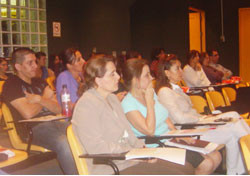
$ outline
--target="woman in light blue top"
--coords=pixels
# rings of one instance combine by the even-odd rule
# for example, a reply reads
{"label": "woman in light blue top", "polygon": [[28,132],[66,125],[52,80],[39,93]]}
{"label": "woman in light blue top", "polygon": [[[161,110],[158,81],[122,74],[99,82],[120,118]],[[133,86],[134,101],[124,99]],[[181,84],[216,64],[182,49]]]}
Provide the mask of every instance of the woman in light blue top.
{"label": "woman in light blue top", "polygon": [[[155,111],[155,114],[157,117],[155,124],[156,128],[155,127],[154,135],[160,135],[164,133],[169,131],[169,129],[167,123],[165,123],[168,118],[168,111],[158,102],[156,94],[154,92],[154,99],[155,103],[154,107]],[[140,111],[140,112],[145,118],[147,115],[147,108],[135,98],[133,96],[130,92],[125,97],[122,102],[122,106],[125,113],[125,114],[131,111]],[[136,136],[143,136],[146,135],[142,133],[135,128],[131,124],[132,129]]]}
{"label": "woman in light blue top", "polygon": [[[171,130],[177,130],[173,124],[168,116],[168,111],[158,102],[157,97],[154,91],[152,83],[153,78],[150,73],[149,67],[147,64],[146,60],[140,59],[129,59],[125,64],[122,72],[123,78],[125,85],[129,92],[123,100],[122,105],[126,116],[129,121],[136,136],[147,135],[151,136],[154,135],[161,135]],[[196,152],[187,151],[186,160],[192,164],[195,169],[195,174],[211,174],[218,166],[220,164],[221,158],[220,154],[216,151],[211,153],[208,155],[202,155]],[[181,138],[188,143],[193,143],[192,138]]]}

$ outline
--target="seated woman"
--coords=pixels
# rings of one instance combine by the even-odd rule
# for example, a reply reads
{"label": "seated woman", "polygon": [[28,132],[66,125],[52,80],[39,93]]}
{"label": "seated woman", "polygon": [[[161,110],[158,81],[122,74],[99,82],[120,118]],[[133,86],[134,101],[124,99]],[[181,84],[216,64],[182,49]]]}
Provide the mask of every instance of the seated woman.
{"label": "seated woman", "polygon": [[[145,144],[136,138],[131,129],[128,122],[125,117],[120,103],[116,95],[112,93],[118,89],[118,84],[120,77],[117,73],[116,70],[113,59],[108,57],[97,58],[88,60],[85,68],[84,77],[85,84],[79,91],[84,92],[76,104],[73,115],[72,122],[74,134],[76,135],[84,149],[88,154],[113,153],[122,153],[134,148],[142,148]],[[130,160],[124,160],[120,161],[113,161],[118,167],[121,174],[139,174],[143,175],[150,174],[156,175],[157,174],[193,174],[191,167],[187,165],[184,166],[161,160],[157,160],[146,162],[141,162]],[[100,174],[105,175],[114,173],[110,166],[104,165],[94,165],[91,159],[86,159],[89,174]]]}
{"label": "seated woman", "polygon": [[212,84],[220,83],[221,82],[224,75],[222,71],[217,70],[209,65],[209,57],[208,53],[204,52],[202,54],[201,52],[200,58],[200,62],[202,65],[202,67],[207,77]]}
{"label": "seated woman", "polygon": [[150,67],[151,73],[152,73],[155,78],[157,74],[157,67],[160,59],[164,58],[166,55],[164,48],[153,48],[151,54],[151,62]]}
{"label": "seated woman", "polygon": [[[129,91],[129,92],[123,100],[122,102],[122,106],[128,120],[131,124],[133,130],[136,136],[151,135],[161,135],[171,130],[176,130],[170,119],[168,117],[168,111],[158,102],[157,97],[152,87],[152,77],[150,73],[149,67],[146,61],[142,59],[130,59],[125,63],[123,70],[123,76],[124,82]],[[195,174],[210,174],[216,169],[219,164],[221,160],[220,154],[216,151],[211,153],[207,155],[202,155],[196,152],[187,151],[187,161],[191,163],[195,169]],[[186,142],[191,143],[193,142],[192,138],[187,139],[183,138]]]}
{"label": "seated woman", "polygon": [[[177,84],[182,78],[181,64],[175,55],[171,55],[165,59],[161,60],[158,69],[158,75],[156,83],[156,90],[160,103],[169,110],[171,120],[175,123],[183,123],[181,124],[190,123],[194,123],[199,121],[201,115],[196,112],[192,107],[191,99],[182,90]],[[243,120],[239,120],[234,123],[228,123],[227,125],[219,126],[214,130],[210,130],[210,131],[201,136],[201,139],[217,143],[226,145],[227,163],[227,174],[242,174],[244,171],[244,167],[239,149],[238,142],[239,138],[250,133],[250,130],[247,124]],[[217,116],[222,117],[231,117],[240,118],[239,114],[236,112],[227,112]]]}
{"label": "seated woman", "polygon": [[49,67],[54,73],[56,78],[64,69],[64,65],[63,67],[62,61],[59,56],[59,55],[52,54],[51,56],[50,54],[49,61]]}
{"label": "seated woman", "polygon": [[1,57],[0,60],[0,81],[6,81],[8,77],[8,74],[7,76],[6,72],[8,68],[8,64],[6,60],[4,60],[6,59]]}
{"label": "seated woman", "polygon": [[191,50],[188,55],[187,58],[187,66],[186,64],[183,70],[183,80],[184,80],[188,87],[196,87],[209,86],[211,83],[208,79],[202,68],[201,64],[199,62],[199,52],[195,50]]}
{"label": "seated woman", "polygon": [[82,75],[83,67],[85,61],[82,57],[82,54],[77,49],[71,48],[65,49],[63,61],[66,69],[65,71],[61,72],[57,78],[56,83],[56,87],[57,99],[60,103],[61,105],[61,99],[60,95],[62,88],[63,85],[67,85],[67,88],[69,91],[72,104],[73,108],[75,104],[79,97],[77,94],[78,86],[79,88],[79,83],[81,83],[83,79]]}

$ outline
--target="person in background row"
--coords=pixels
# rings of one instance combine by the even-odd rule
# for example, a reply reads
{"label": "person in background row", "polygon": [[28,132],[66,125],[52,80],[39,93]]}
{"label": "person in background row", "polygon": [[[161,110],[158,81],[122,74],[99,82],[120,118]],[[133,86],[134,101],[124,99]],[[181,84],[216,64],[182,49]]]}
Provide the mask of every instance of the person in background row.
{"label": "person in background row", "polygon": [[157,70],[158,64],[160,59],[164,58],[166,56],[164,48],[153,48],[152,52],[151,53],[151,60],[150,69],[151,73],[155,78],[157,75]]}
{"label": "person in background row", "polygon": [[63,85],[67,85],[67,88],[70,94],[70,96],[72,104],[72,109],[79,97],[77,93],[79,85],[83,80],[83,66],[85,62],[80,51],[74,48],[69,48],[64,51],[63,63],[66,70],[60,73],[57,78],[56,83],[56,87],[57,99],[60,103],[61,105],[61,98],[60,96],[62,88]]}
{"label": "person in background row", "polygon": [[37,77],[41,78],[45,80],[46,78],[55,76],[53,71],[52,70],[47,68],[46,65],[46,54],[43,52],[38,52],[35,54],[37,63],[36,77]]}
{"label": "person in background row", "polygon": [[189,88],[190,87],[196,87],[209,86],[211,83],[208,79],[202,68],[202,67],[199,61],[200,56],[199,52],[195,50],[192,50],[188,53],[187,58],[187,63],[184,67],[183,72],[183,79]]}
{"label": "person in background row", "polygon": [[207,77],[212,84],[221,83],[222,79],[224,75],[223,72],[220,71],[214,68],[209,65],[209,56],[206,52],[202,52],[204,53],[201,53],[200,58],[200,62],[202,65],[202,67],[204,71],[205,72]]}
{"label": "person in background row", "polygon": [[218,70],[219,71],[223,72],[224,76],[223,74],[223,80],[230,79],[230,78],[233,74],[232,71],[226,68],[219,64],[218,65],[219,58],[219,54],[217,50],[213,49],[213,50],[208,51],[208,54],[210,58],[209,63],[210,66]]}
{"label": "person in background row", "polygon": [[[13,51],[12,60],[15,68],[18,74],[12,76],[7,79],[3,87],[3,100],[9,108],[13,117],[15,124],[18,124],[19,120],[29,119],[49,115],[53,115],[61,113],[61,108],[57,101],[54,93],[43,79],[35,77],[37,68],[36,59],[35,53],[31,49],[27,48],[19,48]],[[62,168],[64,173],[72,175],[77,174],[75,163],[67,140],[66,131],[67,127],[69,124],[68,122],[54,121],[52,122],[44,122],[40,123],[32,124],[32,129],[33,135],[32,144],[39,145],[55,152],[56,152],[59,163]],[[20,125],[16,125],[17,131],[18,134],[23,141],[27,141],[28,132],[24,125],[19,124]]]}
{"label": "person in background row", "polygon": [[[122,102],[122,106],[127,119],[130,123],[133,131],[137,137],[146,135],[149,136],[155,135],[157,136],[165,134],[170,131],[176,129],[169,117],[168,110],[162,105],[159,102],[152,86],[152,77],[148,66],[146,60],[142,59],[129,59],[126,63],[123,68],[123,77],[125,84],[128,89],[129,93],[125,97]],[[202,155],[196,152],[186,150],[186,159],[195,169],[195,174],[210,174],[217,168],[221,161],[221,155],[216,151],[212,152],[206,155]],[[191,138],[177,138],[177,140],[182,140],[190,144],[195,141]],[[157,147],[156,143],[155,144],[147,145],[149,147]],[[168,101],[172,101],[169,98]]]}
{"label": "person in background row", "polygon": [[[143,141],[137,139],[131,129],[122,109],[120,102],[117,98],[117,96],[112,93],[118,89],[118,84],[120,76],[117,74],[115,64],[112,58],[104,56],[99,58],[89,59],[85,67],[84,78],[85,85],[79,91],[83,93],[75,107],[72,119],[73,132],[79,140],[81,147],[89,154],[99,154],[103,153],[107,154],[120,153],[126,152],[134,148],[141,148],[145,145]],[[120,174],[131,175],[138,175],[173,174],[185,175],[186,174],[193,174],[191,166],[187,164],[184,166],[165,161],[160,159],[158,160],[147,160],[143,161],[127,160],[115,160],[113,161],[117,166],[120,171]],[[92,159],[86,159],[89,174],[93,175],[96,174],[100,174],[104,175],[113,174],[113,170],[110,166],[104,165],[94,165]]]}
{"label": "person in background row", "polygon": [[126,59],[135,58],[142,59],[142,56],[139,52],[135,51],[129,51],[126,55]]}
{"label": "person in background row", "polygon": [[[195,123],[203,120],[202,115],[199,114],[193,107],[190,97],[183,92],[183,91],[177,84],[182,78],[181,63],[174,54],[164,59],[159,62],[158,75],[156,83],[156,90],[158,97],[160,103],[169,110],[171,120],[175,123],[183,124],[190,123]],[[243,119],[239,119],[235,122],[225,124],[227,125],[222,125],[218,126],[214,129],[209,131],[202,134],[201,139],[220,144],[226,144],[226,156],[227,174],[244,174],[244,166],[238,143],[239,138],[250,133],[250,129]],[[225,117],[240,118],[240,115],[236,112],[229,112],[217,115],[217,117],[221,118]]]}
{"label": "person in background row", "polygon": [[59,56],[60,55],[56,55],[52,54],[51,56],[50,54],[49,61],[49,68],[54,71],[54,73],[56,77],[63,71],[64,71],[64,69],[62,61]]}
{"label": "person in background row", "polygon": [[8,68],[8,64],[5,58],[0,58],[0,81],[4,81],[7,80],[8,76],[6,73],[6,72]]}

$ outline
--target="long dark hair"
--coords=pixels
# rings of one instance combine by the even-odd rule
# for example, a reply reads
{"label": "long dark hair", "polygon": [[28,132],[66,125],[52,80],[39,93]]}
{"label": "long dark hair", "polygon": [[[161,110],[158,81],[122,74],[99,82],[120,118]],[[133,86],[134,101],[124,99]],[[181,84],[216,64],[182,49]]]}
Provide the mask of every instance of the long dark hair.
{"label": "long dark hair", "polygon": [[68,48],[65,50],[64,51],[62,55],[62,59],[64,68],[67,68],[67,64],[73,64],[76,60],[76,52],[80,50],[77,49],[72,47],[73,48]]}
{"label": "long dark hair", "polygon": [[160,89],[160,88],[164,87],[168,87],[171,88],[170,80],[168,78],[165,73],[165,70],[170,70],[170,69],[173,65],[174,64],[175,64],[177,60],[178,62],[178,60],[177,56],[173,54],[169,54],[166,58],[160,60],[158,66],[158,74],[156,80],[156,85],[155,90],[156,88],[156,94]]}
{"label": "long dark hair", "polygon": [[192,58],[193,60],[196,56],[198,54],[200,58],[200,54],[199,51],[195,50],[191,50],[187,55],[187,64],[190,65],[190,62]]}

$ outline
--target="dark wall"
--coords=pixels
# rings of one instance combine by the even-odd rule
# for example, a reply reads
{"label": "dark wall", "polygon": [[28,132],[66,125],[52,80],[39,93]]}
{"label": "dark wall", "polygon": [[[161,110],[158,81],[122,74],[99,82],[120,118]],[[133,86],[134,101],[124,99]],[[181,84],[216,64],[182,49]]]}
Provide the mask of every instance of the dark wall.
{"label": "dark wall", "polygon": [[186,0],[180,0],[176,1],[168,0],[159,0],[149,1],[137,0],[135,4],[131,8],[131,22],[132,44],[132,48],[139,51],[139,52],[143,53],[144,57],[150,59],[151,52],[152,48],[157,47],[161,47],[165,48],[167,53],[176,53],[182,61],[184,59],[189,46],[188,37],[188,4]]}
{"label": "dark wall", "polygon": [[79,5],[83,8],[80,14],[81,18],[79,22],[79,26],[81,30],[80,37],[79,35],[80,42],[80,46],[84,53],[90,53],[93,47],[97,47],[97,52],[105,52],[110,54],[113,51],[117,51],[118,55],[122,50],[129,50],[131,41],[130,24],[130,17],[129,10],[130,1],[104,0],[106,1],[94,0],[87,0],[81,1]]}
{"label": "dark wall", "polygon": [[163,14],[161,6],[163,4],[161,0],[160,5],[154,1],[149,1],[137,0],[135,4],[131,7],[131,13],[130,19],[131,17],[131,41],[132,41],[131,45],[132,49],[137,51],[143,54],[143,57],[146,58],[150,59],[150,54],[153,47],[163,47],[164,43],[162,39],[163,37]]}
{"label": "dark wall", "polygon": [[149,58],[152,47],[156,46],[165,48],[167,53],[176,53],[183,62],[189,49],[189,35],[188,12],[188,7],[194,7],[205,11],[206,21],[206,42],[207,50],[213,48],[218,49],[220,56],[220,63],[231,70],[237,75],[239,71],[238,55],[239,57],[238,20],[238,7],[248,7],[250,3],[243,0],[239,0],[223,1],[224,9],[223,18],[224,16],[224,30],[225,42],[222,42],[220,38],[222,33],[221,30],[221,7],[220,0],[188,0],[190,1],[180,0],[175,1],[169,0],[159,0],[149,1],[137,0],[131,9],[131,18],[132,48],[143,53],[146,58]]}
{"label": "dark wall", "polygon": [[[221,31],[220,0],[150,0],[71,0],[70,3],[66,0],[47,0],[48,41],[49,53],[57,53],[63,49],[70,46],[78,46],[85,57],[89,55],[95,46],[98,52],[105,52],[110,53],[114,50],[119,52],[123,50],[136,50],[142,53],[145,58],[150,58],[150,54],[153,47],[164,47],[167,53],[176,53],[183,62],[189,49],[189,40],[188,7],[190,6],[204,10],[206,15],[206,43],[207,49],[214,48],[218,48],[220,55],[220,62],[238,75],[238,57],[239,53],[238,24],[238,7],[250,7],[250,2],[245,0],[232,0],[228,1],[224,0],[224,26],[225,42],[220,41]],[[57,38],[52,37],[52,21],[59,21],[62,25],[62,38]]]}
{"label": "dark wall", "polygon": [[220,36],[222,35],[221,18],[221,5],[219,0],[209,0],[204,3],[205,7],[206,17],[206,33],[207,49],[214,48],[218,49],[220,56],[220,63],[226,67],[233,71],[234,74],[239,75],[239,30],[238,9],[241,7],[250,7],[250,2],[243,0],[234,0],[228,1],[224,0],[223,3],[224,34],[225,38],[225,42],[222,42]]}
{"label": "dark wall", "polygon": [[[97,52],[105,52],[111,54],[112,51],[117,51],[119,55],[119,53],[124,50],[130,50],[131,39],[130,26],[130,16],[129,7],[135,0],[118,1],[116,0],[107,0],[103,1],[99,0],[71,0],[70,3],[66,0],[48,0],[47,3],[48,29],[48,39],[49,53],[57,52],[66,47],[72,46],[77,46],[86,58],[92,51],[93,47],[97,47]],[[56,38],[52,37],[52,21],[57,21],[61,22],[62,26],[62,38]]]}
{"label": "dark wall", "polygon": [[[77,34],[76,26],[77,22],[77,13],[74,12],[74,5],[75,0],[71,0],[69,4],[69,0],[47,0],[46,4],[47,8],[47,25],[48,45],[48,50],[49,54],[57,54],[63,50],[67,47],[72,46],[78,46],[79,41],[76,34]],[[61,37],[53,37],[52,24],[52,22],[61,22]]]}
{"label": "dark wall", "polygon": [[205,7],[206,15],[206,32],[207,48],[208,50],[212,48],[218,49],[220,56],[219,62],[226,67],[233,71],[233,73],[238,74],[239,68],[238,58],[239,54],[238,23],[238,6],[237,1],[223,1],[223,19],[225,42],[221,40],[222,31],[221,12],[221,8],[220,1],[216,0],[212,0],[206,3],[206,9]]}

